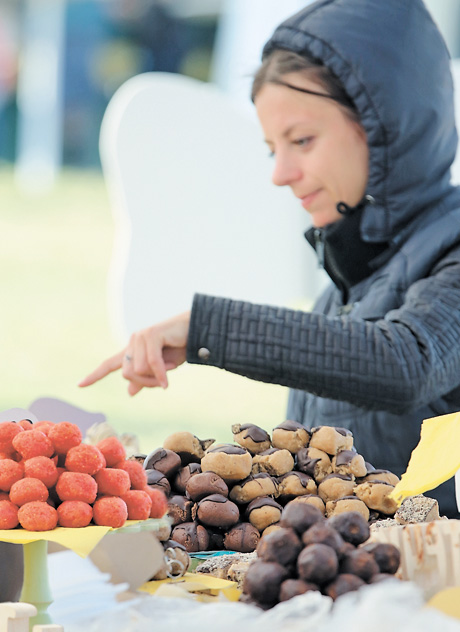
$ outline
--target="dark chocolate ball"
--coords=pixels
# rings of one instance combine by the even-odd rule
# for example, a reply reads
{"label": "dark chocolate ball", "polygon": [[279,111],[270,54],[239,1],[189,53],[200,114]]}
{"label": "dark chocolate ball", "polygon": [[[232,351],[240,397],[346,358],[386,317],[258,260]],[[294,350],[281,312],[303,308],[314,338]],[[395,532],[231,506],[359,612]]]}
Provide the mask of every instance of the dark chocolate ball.
{"label": "dark chocolate ball", "polygon": [[323,589],[323,593],[335,600],[341,595],[356,590],[365,584],[364,580],[356,575],[352,574],[341,573],[330,583]]}
{"label": "dark chocolate ball", "polygon": [[318,522],[324,522],[325,518],[321,511],[316,507],[310,504],[290,501],[285,506],[282,512],[280,522],[281,526],[286,527],[290,527],[294,529],[301,535],[315,523]]}
{"label": "dark chocolate ball", "polygon": [[333,516],[328,519],[328,523],[337,531],[338,531],[344,540],[356,546],[366,541],[370,535],[370,531],[369,524],[361,514],[355,511],[348,511]]}
{"label": "dark chocolate ball", "polygon": [[168,510],[167,514],[171,521],[171,526],[174,527],[178,524],[191,521],[192,517],[192,513],[193,501],[181,495],[174,495],[168,498]]}
{"label": "dark chocolate ball", "polygon": [[302,549],[302,543],[293,528],[281,527],[264,536],[260,541],[257,547],[257,556],[264,561],[268,562],[272,561],[277,562],[285,566],[288,566],[296,561],[298,555]]}
{"label": "dark chocolate ball", "polygon": [[339,557],[343,554],[345,542],[339,533],[330,525],[328,521],[315,522],[309,529],[302,534],[302,541],[305,546],[315,543],[319,543],[327,545],[333,548]]}
{"label": "dark chocolate ball", "polygon": [[278,602],[281,583],[288,578],[288,572],[282,565],[275,562],[266,562],[258,560],[249,565],[243,584],[243,592],[250,595],[252,599],[261,604],[268,605],[274,605]]}
{"label": "dark chocolate ball", "polygon": [[395,574],[399,568],[401,557],[399,549],[395,546],[389,543],[379,543],[373,542],[365,545],[362,548],[373,556],[379,568],[380,573],[389,574]]}
{"label": "dark chocolate ball", "polygon": [[239,521],[240,513],[238,506],[223,495],[219,494],[213,494],[202,499],[197,505],[196,517],[199,521],[207,526],[223,528],[228,528],[234,525]]}
{"label": "dark chocolate ball", "polygon": [[178,471],[182,464],[179,455],[171,450],[160,447],[150,453],[145,459],[143,464],[144,470],[155,469],[163,473],[168,479],[174,475]]}
{"label": "dark chocolate ball", "polygon": [[348,552],[344,555],[340,562],[340,573],[351,574],[356,575],[366,582],[374,575],[380,572],[380,570],[377,563],[372,555],[366,551],[358,548]]}
{"label": "dark chocolate ball", "polygon": [[306,582],[300,579],[286,579],[280,586],[279,598],[279,602],[288,600],[298,595],[303,594],[307,592],[314,591],[321,591],[318,585],[312,583]]}
{"label": "dark chocolate ball", "polygon": [[325,544],[315,543],[305,547],[300,553],[297,560],[297,570],[299,578],[307,582],[316,584],[321,586],[330,582],[334,579],[337,574],[339,565],[337,554],[334,549]]}
{"label": "dark chocolate ball", "polygon": [[149,469],[145,471],[147,478],[147,485],[154,489],[158,489],[164,492],[168,497],[171,491],[171,486],[168,479],[163,473],[158,470],[154,469]]}
{"label": "dark chocolate ball", "polygon": [[186,490],[186,485],[190,477],[195,475],[201,473],[201,467],[199,463],[191,463],[179,469],[174,479],[174,487],[176,491],[184,495]]}
{"label": "dark chocolate ball", "polygon": [[243,522],[234,526],[225,536],[223,543],[225,549],[245,553],[249,553],[255,551],[260,539],[260,533],[254,526],[247,522]]}
{"label": "dark chocolate ball", "polygon": [[209,541],[209,535],[205,527],[195,522],[190,522],[177,525],[172,531],[171,535],[171,539],[184,546],[185,550],[188,552],[193,552],[204,551],[208,549]]}
{"label": "dark chocolate ball", "polygon": [[190,477],[185,486],[186,493],[190,498],[196,502],[198,502],[205,497],[214,494],[220,494],[226,497],[228,496],[228,487],[224,480],[218,475],[213,472],[207,471],[209,472],[202,472]]}

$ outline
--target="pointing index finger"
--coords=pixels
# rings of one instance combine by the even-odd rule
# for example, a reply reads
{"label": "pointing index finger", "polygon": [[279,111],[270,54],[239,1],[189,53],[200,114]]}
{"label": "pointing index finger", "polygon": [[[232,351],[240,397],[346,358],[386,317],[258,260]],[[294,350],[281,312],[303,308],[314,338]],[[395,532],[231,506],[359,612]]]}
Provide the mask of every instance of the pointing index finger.
{"label": "pointing index finger", "polygon": [[111,357],[106,360],[98,367],[77,385],[81,387],[85,387],[95,383],[104,377],[117,370],[121,368],[125,351],[124,350]]}

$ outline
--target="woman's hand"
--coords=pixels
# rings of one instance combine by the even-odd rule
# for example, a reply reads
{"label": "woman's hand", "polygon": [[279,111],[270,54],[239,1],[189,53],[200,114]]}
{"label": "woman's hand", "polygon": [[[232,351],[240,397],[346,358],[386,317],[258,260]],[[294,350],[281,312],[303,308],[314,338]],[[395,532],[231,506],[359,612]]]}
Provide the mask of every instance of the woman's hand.
{"label": "woman's hand", "polygon": [[128,393],[133,396],[144,387],[155,387],[160,386],[164,388],[168,387],[167,371],[175,368],[186,361],[186,350],[190,319],[190,311],[163,322],[135,333],[131,337],[129,343],[125,349],[104,361],[101,365],[79,383],[80,387],[89,386],[114,371],[121,369],[123,377],[129,381]]}

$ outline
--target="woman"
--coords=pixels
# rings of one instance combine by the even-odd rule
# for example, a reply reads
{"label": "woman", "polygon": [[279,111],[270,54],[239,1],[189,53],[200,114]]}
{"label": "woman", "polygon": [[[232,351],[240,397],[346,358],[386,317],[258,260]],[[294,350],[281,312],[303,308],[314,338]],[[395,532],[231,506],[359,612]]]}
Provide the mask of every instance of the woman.
{"label": "woman", "polygon": [[[310,426],[326,425],[347,427],[354,433],[356,449],[375,466],[402,474],[419,439],[422,419],[460,410],[460,191],[450,184],[450,169],[457,147],[449,56],[441,36],[421,0],[319,0],[280,25],[264,48],[262,66],[254,81],[253,100],[274,161],[273,182],[280,186],[289,186],[311,216],[313,227],[305,234],[333,281],[311,314],[196,294],[191,311],[133,335],[126,349],[105,362],[80,384],[85,387],[120,367],[133,395],[145,386],[167,386],[166,372],[184,361],[212,365],[262,381],[291,386],[287,417]],[[457,516],[452,481],[433,491],[445,516]]]}

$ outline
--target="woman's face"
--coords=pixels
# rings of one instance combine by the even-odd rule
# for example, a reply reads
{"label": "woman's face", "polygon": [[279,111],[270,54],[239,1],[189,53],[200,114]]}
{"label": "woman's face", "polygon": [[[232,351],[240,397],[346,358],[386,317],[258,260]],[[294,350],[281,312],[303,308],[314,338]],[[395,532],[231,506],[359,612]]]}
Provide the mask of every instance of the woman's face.
{"label": "woman's face", "polygon": [[[255,97],[255,105],[267,144],[273,154],[275,163],[272,178],[274,185],[289,186],[302,205],[310,213],[314,227],[323,227],[342,218],[336,207],[340,201],[352,207],[360,202],[364,195],[368,178],[368,166],[369,154],[365,131],[359,123],[352,121],[339,104],[331,99],[299,92],[286,86],[266,83]],[[326,93],[324,88],[299,73],[291,73],[283,78],[286,82],[297,87]]]}

